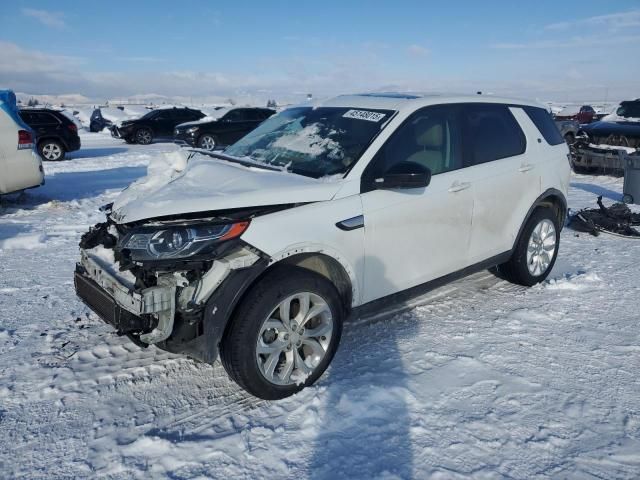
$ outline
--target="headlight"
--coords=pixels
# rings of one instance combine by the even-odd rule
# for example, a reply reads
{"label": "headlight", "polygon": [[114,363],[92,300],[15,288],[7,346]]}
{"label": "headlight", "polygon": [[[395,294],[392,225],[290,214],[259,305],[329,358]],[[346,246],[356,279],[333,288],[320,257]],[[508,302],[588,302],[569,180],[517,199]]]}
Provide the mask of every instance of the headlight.
{"label": "headlight", "polygon": [[186,131],[188,134],[192,134],[198,131],[199,129],[199,127],[195,126],[193,127],[189,127],[191,128],[186,129]]}
{"label": "headlight", "polygon": [[218,225],[194,225],[171,227],[158,230],[133,232],[124,239],[122,248],[130,251],[131,259],[135,261],[172,259],[179,258],[187,258],[202,253],[209,253],[213,246],[221,242],[238,237],[248,228],[250,222],[239,222],[234,224]]}

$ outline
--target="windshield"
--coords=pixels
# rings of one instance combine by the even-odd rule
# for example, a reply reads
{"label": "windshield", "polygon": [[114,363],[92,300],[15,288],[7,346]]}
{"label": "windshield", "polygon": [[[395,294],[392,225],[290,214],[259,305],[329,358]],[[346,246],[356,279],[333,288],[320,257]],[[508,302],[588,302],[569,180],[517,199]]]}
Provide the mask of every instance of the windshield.
{"label": "windshield", "polygon": [[346,173],[357,161],[370,143],[381,130],[394,111],[386,110],[360,109],[329,107],[300,107],[286,110],[268,119],[246,136],[225,150],[225,154],[237,157],[247,157],[254,161],[286,169],[291,172],[316,178]]}

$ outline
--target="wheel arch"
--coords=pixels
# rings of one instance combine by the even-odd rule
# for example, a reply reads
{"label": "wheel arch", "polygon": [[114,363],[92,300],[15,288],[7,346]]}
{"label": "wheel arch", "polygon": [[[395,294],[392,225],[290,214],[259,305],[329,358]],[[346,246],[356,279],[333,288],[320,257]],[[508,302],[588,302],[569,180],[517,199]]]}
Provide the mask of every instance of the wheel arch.
{"label": "wheel arch", "polygon": [[550,188],[537,198],[535,202],[531,206],[521,225],[512,247],[512,251],[517,244],[527,223],[535,211],[539,208],[549,208],[555,212],[560,228],[562,229],[566,220],[567,214],[567,203],[565,195],[561,191],[554,188]]}
{"label": "wheel arch", "polygon": [[37,144],[39,149],[43,143],[47,141],[54,141],[64,147],[65,150],[67,150],[67,146],[65,142],[61,138],[54,135],[45,135],[37,138]]}
{"label": "wheel arch", "polygon": [[212,295],[206,303],[204,317],[204,333],[203,340],[206,346],[201,355],[195,357],[210,364],[214,362],[218,355],[219,344],[226,335],[236,312],[250,290],[261,281],[267,275],[277,269],[286,268],[299,268],[306,269],[327,278],[337,289],[343,305],[343,312],[346,317],[351,311],[353,299],[357,298],[358,292],[356,280],[352,270],[347,267],[341,259],[321,251],[303,251],[300,247],[270,258],[266,257],[258,261],[254,266],[240,270],[223,283]]}
{"label": "wheel arch", "polygon": [[305,269],[311,271],[324,277],[332,283],[336,288],[343,303],[345,313],[350,311],[354,296],[354,284],[347,270],[340,261],[333,257],[324,253],[318,252],[307,252],[305,253],[298,253],[285,257],[271,265],[267,271],[271,269],[286,266],[293,266]]}
{"label": "wheel arch", "polygon": [[134,138],[140,130],[147,130],[151,132],[153,138],[154,135],[155,137],[155,132],[153,128],[151,126],[144,124],[142,125],[136,126],[134,133]]}

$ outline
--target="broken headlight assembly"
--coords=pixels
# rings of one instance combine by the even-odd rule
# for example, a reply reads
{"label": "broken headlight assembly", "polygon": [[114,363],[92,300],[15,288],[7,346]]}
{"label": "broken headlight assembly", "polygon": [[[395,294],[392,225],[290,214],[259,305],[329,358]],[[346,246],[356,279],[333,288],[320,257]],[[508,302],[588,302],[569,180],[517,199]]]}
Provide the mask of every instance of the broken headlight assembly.
{"label": "broken headlight assembly", "polygon": [[148,227],[130,232],[122,240],[121,249],[128,252],[132,261],[147,261],[189,258],[201,254],[210,253],[219,243],[239,237],[249,226],[249,222],[236,222],[238,223],[216,225],[208,224],[197,224],[165,227],[152,229]]}

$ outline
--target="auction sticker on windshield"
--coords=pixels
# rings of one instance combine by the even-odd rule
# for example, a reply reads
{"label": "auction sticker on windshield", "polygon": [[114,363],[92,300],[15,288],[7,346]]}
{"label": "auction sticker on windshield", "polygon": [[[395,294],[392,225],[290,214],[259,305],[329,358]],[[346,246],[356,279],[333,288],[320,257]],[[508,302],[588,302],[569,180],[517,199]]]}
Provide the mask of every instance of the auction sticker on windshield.
{"label": "auction sticker on windshield", "polygon": [[371,111],[361,110],[354,110],[352,109],[343,114],[343,118],[348,118],[357,119],[375,122],[378,122],[385,117],[385,114]]}

